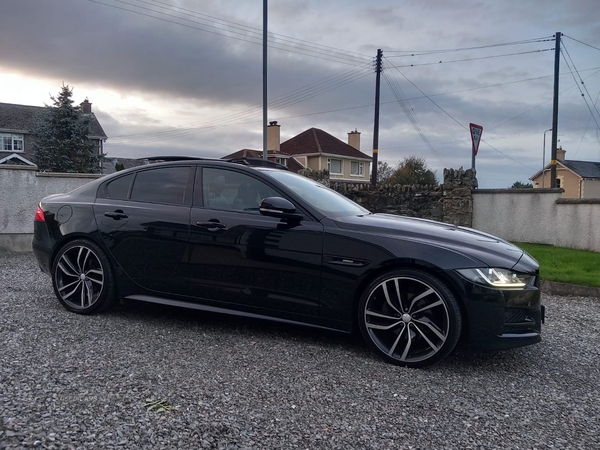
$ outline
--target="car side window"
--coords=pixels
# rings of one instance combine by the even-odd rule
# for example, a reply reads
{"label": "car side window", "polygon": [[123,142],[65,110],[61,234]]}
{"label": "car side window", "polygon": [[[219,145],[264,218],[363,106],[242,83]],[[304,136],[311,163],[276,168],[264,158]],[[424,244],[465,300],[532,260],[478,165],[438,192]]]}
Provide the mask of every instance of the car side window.
{"label": "car side window", "polygon": [[170,204],[180,205],[185,203],[185,194],[188,181],[190,167],[162,167],[164,168],[152,169],[138,172],[133,185],[131,196],[131,200],[144,202]]}
{"label": "car side window", "polygon": [[213,209],[250,212],[259,213],[259,205],[264,198],[282,195],[264,183],[248,175],[234,171],[224,169],[204,168],[202,171],[202,200],[205,207]]}
{"label": "car side window", "polygon": [[129,192],[130,187],[133,180],[134,174],[130,174],[125,176],[117,178],[106,185],[106,191],[108,198],[121,200],[125,200],[128,198]]}

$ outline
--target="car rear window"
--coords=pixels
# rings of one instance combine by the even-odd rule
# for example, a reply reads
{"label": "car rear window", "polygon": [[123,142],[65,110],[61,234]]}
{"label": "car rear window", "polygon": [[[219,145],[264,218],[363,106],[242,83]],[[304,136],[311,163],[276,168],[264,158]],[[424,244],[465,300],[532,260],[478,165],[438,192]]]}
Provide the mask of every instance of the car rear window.
{"label": "car rear window", "polygon": [[106,189],[109,198],[114,199],[127,199],[128,197],[130,187],[133,180],[133,174],[130,174],[116,179],[107,184]]}
{"label": "car rear window", "polygon": [[184,204],[186,187],[188,182],[189,167],[168,167],[166,168],[152,169],[138,172],[132,189],[131,200],[145,202],[169,204]]}

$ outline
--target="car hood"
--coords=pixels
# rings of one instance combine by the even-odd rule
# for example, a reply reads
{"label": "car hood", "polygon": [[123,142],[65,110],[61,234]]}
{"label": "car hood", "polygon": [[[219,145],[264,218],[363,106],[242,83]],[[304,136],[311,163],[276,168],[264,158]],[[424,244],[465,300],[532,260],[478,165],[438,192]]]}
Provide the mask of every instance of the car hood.
{"label": "car hood", "polygon": [[[336,218],[335,222],[340,228],[373,234],[385,235],[394,238],[420,242],[446,248],[480,261],[486,265],[510,269],[516,265],[522,257],[525,252],[512,244],[492,235],[468,228],[429,220],[385,214],[367,214],[367,215]],[[535,267],[527,268],[535,271]]]}

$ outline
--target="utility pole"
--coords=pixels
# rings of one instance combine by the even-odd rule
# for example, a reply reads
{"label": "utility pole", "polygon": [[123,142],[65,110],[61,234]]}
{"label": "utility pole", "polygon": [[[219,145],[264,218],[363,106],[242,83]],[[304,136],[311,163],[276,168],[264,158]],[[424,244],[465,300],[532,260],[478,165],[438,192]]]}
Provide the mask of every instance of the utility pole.
{"label": "utility pole", "polygon": [[560,55],[560,48],[561,32],[556,32],[555,37],[556,41],[555,46],[554,91],[553,108],[552,137],[551,158],[551,188],[556,188],[557,164],[557,147],[558,125],[559,86]]}
{"label": "utility pole", "polygon": [[267,132],[268,134],[267,125],[268,116],[267,89],[267,55],[268,33],[268,0],[263,0],[263,159],[268,160],[268,141]]}
{"label": "utility pole", "polygon": [[380,77],[382,69],[382,50],[378,48],[376,62],[376,84],[375,101],[374,124],[373,145],[372,176],[371,183],[373,186],[377,185],[378,146],[379,130],[379,120],[380,98]]}

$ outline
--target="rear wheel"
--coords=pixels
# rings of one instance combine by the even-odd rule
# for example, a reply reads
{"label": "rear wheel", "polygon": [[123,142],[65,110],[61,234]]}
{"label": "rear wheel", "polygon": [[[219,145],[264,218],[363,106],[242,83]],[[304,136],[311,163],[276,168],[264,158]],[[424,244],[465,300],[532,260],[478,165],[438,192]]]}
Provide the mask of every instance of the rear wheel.
{"label": "rear wheel", "polygon": [[454,348],[459,338],[462,326],[462,319],[459,306],[453,294],[443,282],[426,272],[415,269],[403,269],[389,272],[375,279],[364,292],[359,303],[359,324],[363,336],[371,348],[387,361],[397,365],[412,367],[423,367],[436,363],[448,355]]}
{"label": "rear wheel", "polygon": [[106,309],[113,305],[116,297],[112,269],[108,260],[101,248],[92,242],[85,240],[75,240],[65,245],[59,252],[54,261],[52,269],[52,277],[55,294],[61,303],[67,310],[81,314],[92,314]]}

